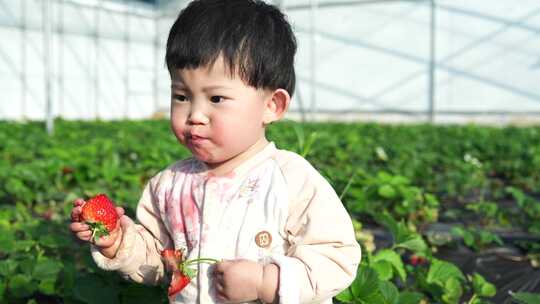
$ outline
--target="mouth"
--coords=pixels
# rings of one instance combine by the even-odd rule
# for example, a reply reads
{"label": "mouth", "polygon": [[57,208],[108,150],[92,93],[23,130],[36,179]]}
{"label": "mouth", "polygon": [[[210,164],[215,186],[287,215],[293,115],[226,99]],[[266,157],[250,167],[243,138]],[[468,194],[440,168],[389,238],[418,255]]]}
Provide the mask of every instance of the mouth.
{"label": "mouth", "polygon": [[187,136],[186,136],[189,142],[196,144],[199,144],[204,142],[208,140],[208,139],[209,138],[194,134],[187,134]]}

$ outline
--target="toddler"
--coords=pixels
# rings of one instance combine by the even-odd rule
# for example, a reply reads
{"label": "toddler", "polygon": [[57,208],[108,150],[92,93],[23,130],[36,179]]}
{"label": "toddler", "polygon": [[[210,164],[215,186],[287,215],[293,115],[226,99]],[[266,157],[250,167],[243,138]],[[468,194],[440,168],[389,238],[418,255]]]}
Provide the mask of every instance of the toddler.
{"label": "toddler", "polygon": [[332,187],[305,159],[295,153],[279,149],[265,137],[265,126],[281,119],[287,110],[295,84],[294,60],[296,41],[290,26],[283,14],[275,7],[258,0],[199,0],[192,2],[181,12],[170,31],[166,48],[166,62],[171,79],[171,128],[180,143],[191,151],[192,157],[173,164],[150,179],[138,203],[136,223],[126,216],[122,208],[116,208],[120,217],[118,227],[109,235],[92,242],[88,225],[79,219],[83,200],[75,200],[70,229],[81,240],[91,242],[92,257],[100,268],[117,271],[124,277],[144,284],[157,284],[167,279],[167,264],[160,255],[164,249],[183,250],[187,259],[206,258],[220,260],[217,264],[197,263],[197,274],[182,291],[171,296],[170,303],[245,303],[258,301],[269,303],[332,303],[332,297],[347,287],[355,277],[361,254],[349,216]]}

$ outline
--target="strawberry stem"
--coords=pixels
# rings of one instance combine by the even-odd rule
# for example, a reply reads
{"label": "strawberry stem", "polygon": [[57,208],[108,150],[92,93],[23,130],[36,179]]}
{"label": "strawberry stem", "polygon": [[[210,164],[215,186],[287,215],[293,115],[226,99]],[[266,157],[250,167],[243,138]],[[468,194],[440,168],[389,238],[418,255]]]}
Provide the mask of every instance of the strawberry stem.
{"label": "strawberry stem", "polygon": [[186,266],[198,263],[210,263],[208,264],[218,263],[219,261],[220,260],[209,258],[197,258],[195,259],[187,260],[184,262],[183,263],[184,266]]}
{"label": "strawberry stem", "polygon": [[90,239],[94,239],[96,233],[96,229],[94,228],[92,228],[92,234]]}

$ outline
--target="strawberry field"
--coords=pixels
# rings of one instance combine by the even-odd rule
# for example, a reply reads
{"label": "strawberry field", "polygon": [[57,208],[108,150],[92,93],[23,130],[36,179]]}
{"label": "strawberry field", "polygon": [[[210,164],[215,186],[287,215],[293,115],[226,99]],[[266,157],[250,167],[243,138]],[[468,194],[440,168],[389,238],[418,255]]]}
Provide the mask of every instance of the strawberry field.
{"label": "strawberry field", "polygon": [[[540,127],[512,127],[500,128],[471,126],[393,125],[283,122],[271,126],[267,135],[281,148],[292,150],[306,157],[331,183],[354,220],[357,236],[363,248],[363,259],[356,279],[350,287],[335,298],[338,303],[540,303]],[[188,155],[188,151],[179,145],[169,129],[168,120],[133,122],[79,122],[57,121],[54,136],[47,136],[43,123],[0,123],[0,303],[166,303],[166,286],[148,287],[126,282],[117,275],[99,270],[93,263],[87,246],[76,242],[68,231],[69,215],[74,198],[106,193],[132,216],[143,187],[149,178],[169,164]]]}

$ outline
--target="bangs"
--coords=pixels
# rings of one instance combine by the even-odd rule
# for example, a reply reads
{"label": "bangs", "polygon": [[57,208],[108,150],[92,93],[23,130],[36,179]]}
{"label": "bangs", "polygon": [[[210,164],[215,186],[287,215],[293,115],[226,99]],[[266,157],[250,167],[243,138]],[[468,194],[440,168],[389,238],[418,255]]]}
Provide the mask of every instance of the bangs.
{"label": "bangs", "polygon": [[227,70],[232,78],[238,76],[247,84],[256,88],[272,89],[283,88],[288,90],[291,95],[295,82],[294,68],[294,55],[296,51],[296,42],[291,30],[283,15],[277,9],[262,2],[243,0],[205,0],[191,2],[180,14],[170,31],[166,48],[166,64],[169,72],[179,69],[193,69],[212,66],[217,59],[221,57]]}

